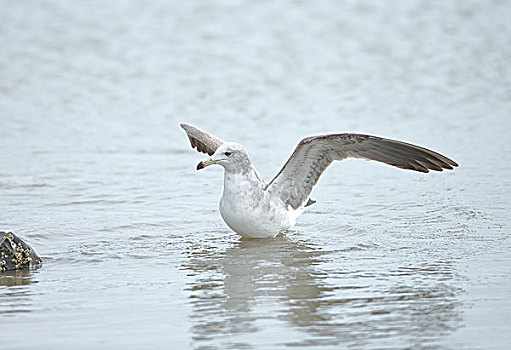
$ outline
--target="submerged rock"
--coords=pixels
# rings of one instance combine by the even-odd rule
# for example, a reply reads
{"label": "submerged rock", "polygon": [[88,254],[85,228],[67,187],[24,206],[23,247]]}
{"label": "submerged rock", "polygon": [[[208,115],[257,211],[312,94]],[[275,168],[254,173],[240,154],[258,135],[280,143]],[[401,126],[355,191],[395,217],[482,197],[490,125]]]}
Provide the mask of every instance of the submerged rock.
{"label": "submerged rock", "polygon": [[42,263],[41,259],[30,246],[18,237],[13,232],[4,232],[0,231],[0,271],[6,271],[10,270],[23,269],[38,265]]}

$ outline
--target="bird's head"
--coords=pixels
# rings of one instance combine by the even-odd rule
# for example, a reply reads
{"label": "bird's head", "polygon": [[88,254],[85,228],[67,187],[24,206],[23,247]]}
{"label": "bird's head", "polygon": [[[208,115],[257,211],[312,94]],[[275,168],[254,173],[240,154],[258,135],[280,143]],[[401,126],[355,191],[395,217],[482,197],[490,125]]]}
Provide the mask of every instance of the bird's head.
{"label": "bird's head", "polygon": [[201,170],[210,165],[217,164],[222,166],[227,171],[237,172],[242,171],[250,166],[250,161],[247,153],[243,147],[239,144],[231,142],[226,142],[221,145],[210,158],[200,162],[197,166],[197,170]]}

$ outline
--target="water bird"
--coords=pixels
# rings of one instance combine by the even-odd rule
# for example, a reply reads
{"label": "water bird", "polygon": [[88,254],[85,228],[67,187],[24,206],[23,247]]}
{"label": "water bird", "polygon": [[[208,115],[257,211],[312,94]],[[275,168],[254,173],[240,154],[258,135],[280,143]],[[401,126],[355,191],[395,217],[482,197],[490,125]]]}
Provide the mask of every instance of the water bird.
{"label": "water bird", "polygon": [[301,140],[283,167],[269,183],[265,183],[250,161],[248,154],[241,144],[233,142],[227,142],[211,134],[186,124],[181,124],[187,135],[192,147],[211,156],[197,165],[197,171],[212,165],[221,165],[224,169],[224,187],[219,206],[221,216],[227,225],[234,231],[244,237],[255,238],[272,237],[294,226],[297,218],[307,207],[315,202],[310,195],[320,176],[334,160],[343,160],[347,158],[359,158],[381,162],[396,167],[426,173],[430,170],[438,171],[451,170],[459,164],[434,151],[409,143],[370,135],[350,133],[328,134],[307,137]]}

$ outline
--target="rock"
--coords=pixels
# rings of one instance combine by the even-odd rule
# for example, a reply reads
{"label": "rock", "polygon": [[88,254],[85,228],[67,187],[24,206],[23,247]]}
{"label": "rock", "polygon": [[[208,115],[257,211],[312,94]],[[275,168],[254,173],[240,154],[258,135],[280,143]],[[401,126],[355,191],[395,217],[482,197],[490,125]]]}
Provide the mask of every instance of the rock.
{"label": "rock", "polygon": [[41,259],[30,246],[23,241],[12,232],[4,232],[0,231],[0,271],[23,269],[39,265],[43,262]]}

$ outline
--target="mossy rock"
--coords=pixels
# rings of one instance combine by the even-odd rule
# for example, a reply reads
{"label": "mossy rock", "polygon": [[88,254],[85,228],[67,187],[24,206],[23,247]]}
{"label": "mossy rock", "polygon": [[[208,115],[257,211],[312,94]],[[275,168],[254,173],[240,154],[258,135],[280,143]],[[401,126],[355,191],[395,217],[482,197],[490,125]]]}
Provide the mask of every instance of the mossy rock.
{"label": "mossy rock", "polygon": [[0,231],[0,271],[6,271],[11,270],[24,269],[39,265],[43,262],[41,259],[30,246],[13,233]]}

